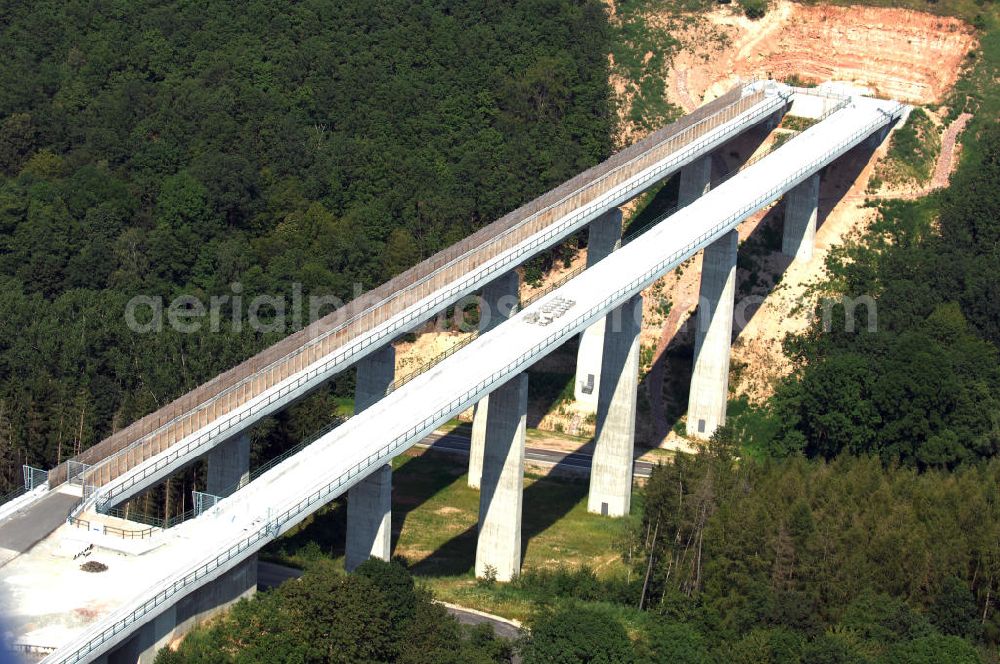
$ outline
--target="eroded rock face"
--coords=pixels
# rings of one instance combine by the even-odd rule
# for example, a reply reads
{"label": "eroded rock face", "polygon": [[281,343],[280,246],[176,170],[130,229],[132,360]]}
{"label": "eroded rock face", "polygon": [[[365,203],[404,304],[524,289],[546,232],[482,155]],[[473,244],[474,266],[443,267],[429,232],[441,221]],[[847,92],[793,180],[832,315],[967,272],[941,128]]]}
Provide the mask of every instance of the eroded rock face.
{"label": "eroded rock face", "polygon": [[[865,7],[806,6],[781,1],[761,21],[752,21],[724,10],[713,12],[700,30],[714,30],[726,35],[728,43],[721,47],[716,40],[695,39],[673,62],[688,94],[696,100],[714,97],[738,76],[767,75],[780,79],[795,75],[808,81],[842,80],[871,88],[878,95],[916,103],[936,103],[942,101],[957,79],[963,59],[976,42],[973,29],[961,20],[907,10]],[[703,44],[710,53],[699,52],[698,43]]]}

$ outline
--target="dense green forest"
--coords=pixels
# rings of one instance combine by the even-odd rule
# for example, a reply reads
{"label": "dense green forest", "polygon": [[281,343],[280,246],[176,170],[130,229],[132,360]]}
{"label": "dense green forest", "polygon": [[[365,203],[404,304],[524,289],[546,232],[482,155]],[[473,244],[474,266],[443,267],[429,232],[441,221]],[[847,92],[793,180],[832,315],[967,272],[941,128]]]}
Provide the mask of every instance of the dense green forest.
{"label": "dense green forest", "polygon": [[371,559],[349,575],[334,569],[331,564],[321,564],[309,570],[300,580],[285,583],[273,592],[258,594],[252,600],[239,602],[226,617],[184,639],[178,651],[163,649],[156,658],[156,664],[218,664],[233,662],[261,664],[391,662],[399,664],[484,664],[510,661],[511,643],[495,638],[488,624],[466,629],[418,586],[403,565]]}
{"label": "dense green forest", "polygon": [[[645,489],[643,515],[622,540],[621,551],[632,567],[631,577],[603,578],[588,570],[527,571],[515,585],[535,598],[539,607],[525,662],[619,662],[875,664],[996,661],[995,645],[1000,639],[1000,617],[994,605],[1000,582],[1000,483],[999,463],[957,471],[924,471],[884,466],[878,458],[844,456],[832,462],[793,459],[768,462],[737,458],[738,447],[718,441],[697,456],[658,467]],[[591,643],[593,659],[553,656]]]}
{"label": "dense green forest", "polygon": [[[222,332],[136,334],[128,330],[123,313],[131,296],[233,295],[236,282],[246,302],[257,293],[291,297],[296,283],[305,294],[351,298],[355,283],[370,288],[611,153],[611,112],[607,80],[608,22],[598,0],[424,1],[270,3],[182,2],[62,2],[4,3],[0,38],[0,243],[0,495],[18,481],[20,463],[49,467],[284,336],[223,327]],[[330,409],[320,407],[316,418],[297,423],[306,433],[329,421]]]}

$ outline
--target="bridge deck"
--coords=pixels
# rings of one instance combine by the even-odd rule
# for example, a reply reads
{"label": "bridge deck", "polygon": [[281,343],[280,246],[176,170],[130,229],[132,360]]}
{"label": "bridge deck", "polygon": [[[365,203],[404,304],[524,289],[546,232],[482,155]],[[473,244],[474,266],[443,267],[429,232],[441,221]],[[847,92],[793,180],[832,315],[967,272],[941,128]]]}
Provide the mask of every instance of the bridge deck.
{"label": "bridge deck", "polygon": [[[647,231],[642,242],[632,242],[518,314],[274,468],[220,504],[217,511],[166,532],[158,549],[140,557],[141,589],[131,599],[105,611],[45,661],[58,662],[84,661],[110,648],[165,607],[229,569],[393,457],[415,443],[449,417],[465,409],[708,244],[879,129],[896,120],[903,110],[898,104],[861,98],[799,135],[757,163]],[[28,586],[38,592],[54,592],[49,579],[19,574],[33,563],[22,556],[0,572],[7,596],[23,597]],[[545,326],[528,321],[556,298],[574,302],[564,314]],[[147,575],[152,568],[158,581]]]}
{"label": "bridge deck", "polygon": [[317,345],[285,370],[252,380],[255,391],[245,401],[227,400],[224,413],[215,418],[215,410],[200,417],[197,429],[185,424],[180,430],[160,431],[108,457],[87,473],[87,483],[101,486],[100,505],[102,509],[121,502],[158,482],[218,444],[314,389],[337,373],[450,304],[520,264],[534,253],[559,241],[609,209],[636,196],[682,166],[707,153],[786,106],[788,93],[772,85],[765,93],[763,84],[757,84],[738,100],[727,102],[715,113],[660,142],[646,140],[627,150],[626,158],[611,158],[616,167],[605,165],[574,178],[572,192],[517,226],[517,233],[502,232],[484,243],[474,258],[465,257],[437,274],[422,299],[373,326],[358,325],[359,333],[344,344]]}
{"label": "bridge deck", "polygon": [[[223,417],[321,359],[341,352],[360,357],[367,344],[351,347],[393,318],[441,291],[446,290],[524,241],[549,233],[544,244],[530,247],[536,252],[566,236],[566,232],[551,233],[567,214],[584,206],[655,163],[686,148],[711,131],[755,110],[766,97],[758,88],[738,88],[620,152],[603,163],[584,172],[353,301],[314,324],[294,334],[98,443],[73,460],[96,466],[88,474],[87,482],[99,485]],[[50,486],[60,483],[67,477],[66,463],[51,471]],[[411,323],[435,312],[424,309]]]}

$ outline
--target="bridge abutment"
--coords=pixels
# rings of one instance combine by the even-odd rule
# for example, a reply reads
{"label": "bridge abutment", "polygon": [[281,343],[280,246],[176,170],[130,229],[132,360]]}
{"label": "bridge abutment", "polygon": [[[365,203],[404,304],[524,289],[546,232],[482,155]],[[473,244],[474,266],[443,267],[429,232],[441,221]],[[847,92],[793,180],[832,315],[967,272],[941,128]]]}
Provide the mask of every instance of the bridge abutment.
{"label": "bridge abutment", "polygon": [[588,503],[588,512],[615,517],[628,515],[630,506],[637,398],[639,358],[639,344],[642,316],[642,295],[636,295],[606,316],[603,346],[603,379],[600,383],[594,453],[591,470]]}
{"label": "bridge abutment", "polygon": [[[517,311],[519,303],[519,277],[516,270],[511,270],[486,286],[481,293],[479,328],[480,333],[487,332],[506,320]],[[489,396],[485,396],[474,408],[473,421],[470,443],[468,485],[473,488],[479,488],[483,469],[483,452],[485,443],[489,404]]]}
{"label": "bridge abutment", "polygon": [[[371,557],[389,560],[391,553],[391,497],[392,467],[387,464],[366,477],[348,491],[345,556],[345,568],[350,572]],[[369,355],[358,363],[355,394],[355,413],[361,412],[384,397],[395,376],[395,349],[389,344]]]}
{"label": "bridge abutment", "polygon": [[687,430],[689,436],[705,440],[709,439],[717,428],[725,422],[733,315],[735,300],[735,276],[739,233],[734,229],[704,249],[695,337],[693,371],[690,387]]}
{"label": "bridge abutment", "polygon": [[487,413],[481,484],[478,535],[475,569],[476,578],[484,578],[494,574],[497,581],[510,581],[519,573],[521,561],[521,534],[528,378],[524,372],[492,392]]}
{"label": "bridge abutment", "polygon": [[798,261],[807,261],[812,258],[815,240],[818,212],[820,177],[818,173],[812,175],[788,192],[785,197],[785,205],[782,244],[782,253]]}
{"label": "bridge abutment", "polygon": [[[582,411],[597,412],[603,348],[605,333],[605,320],[603,319],[587,328],[581,335],[577,359],[574,399]],[[591,267],[620,247],[622,231],[622,211],[616,208],[602,215],[589,224],[588,231],[587,269]]]}

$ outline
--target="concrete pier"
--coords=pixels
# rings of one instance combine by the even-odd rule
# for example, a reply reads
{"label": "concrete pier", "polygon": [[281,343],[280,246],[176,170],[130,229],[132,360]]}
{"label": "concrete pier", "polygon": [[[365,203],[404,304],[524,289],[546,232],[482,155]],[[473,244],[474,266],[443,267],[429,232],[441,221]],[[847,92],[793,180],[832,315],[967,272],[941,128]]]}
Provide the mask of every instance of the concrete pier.
{"label": "concrete pier", "polygon": [[820,177],[818,173],[812,175],[785,195],[785,205],[782,244],[782,253],[798,261],[807,261],[811,259],[814,248],[818,211]]}
{"label": "concrete pier", "polygon": [[591,471],[588,504],[588,512],[615,517],[625,516],[629,513],[632,483],[632,472],[636,414],[642,304],[642,295],[636,295],[606,317],[603,351],[603,379],[600,385],[594,452]]}
{"label": "concrete pier", "polygon": [[248,434],[242,433],[214,448],[207,454],[206,493],[224,497],[235,491],[241,484],[245,484],[249,480],[250,466],[250,439]]}
{"label": "concrete pier", "polygon": [[[346,528],[345,567],[349,572],[372,557],[388,560],[391,555],[391,495],[392,475],[391,466],[385,465],[368,476],[349,490]],[[355,398],[355,413],[365,410],[384,396],[395,375],[395,350],[390,344],[362,359],[357,366]]]}
{"label": "concrete pier", "polygon": [[[479,329],[480,333],[487,332],[506,320],[518,310],[519,300],[519,277],[516,270],[512,270],[486,286],[481,294]],[[479,489],[482,472],[483,457],[489,404],[489,396],[482,399],[474,408],[473,423],[470,445],[468,486]]]}
{"label": "concrete pier", "polygon": [[780,109],[769,116],[763,124],[764,131],[769,132],[774,130],[780,125],[785,113],[785,109]]}
{"label": "concrete pier", "polygon": [[684,207],[708,192],[711,184],[711,172],[712,160],[709,154],[685,166],[681,171],[679,187],[678,206]]}
{"label": "concrete pier", "polygon": [[492,393],[487,418],[479,513],[479,529],[475,567],[476,578],[484,578],[492,572],[498,581],[510,581],[519,573],[521,561],[521,530],[528,379],[527,374],[520,374]]}
{"label": "concrete pier", "polygon": [[391,504],[392,468],[387,463],[349,490],[348,496],[347,530],[345,553],[345,569],[352,571],[371,557],[389,560],[391,553]]}
{"label": "concrete pier", "polygon": [[[581,336],[578,351],[574,397],[581,410],[593,412],[597,412],[605,324],[603,319],[586,329]],[[595,219],[588,227],[588,240],[587,269],[609,255],[621,245],[622,225],[622,211],[616,208]]]}
{"label": "concrete pier", "polygon": [[705,248],[704,252],[695,336],[694,359],[687,418],[687,433],[692,437],[707,440],[725,420],[728,392],[728,379],[735,292],[735,275],[739,234],[734,230]]}

